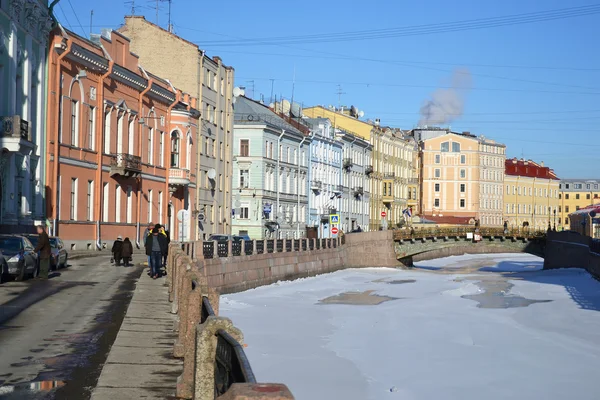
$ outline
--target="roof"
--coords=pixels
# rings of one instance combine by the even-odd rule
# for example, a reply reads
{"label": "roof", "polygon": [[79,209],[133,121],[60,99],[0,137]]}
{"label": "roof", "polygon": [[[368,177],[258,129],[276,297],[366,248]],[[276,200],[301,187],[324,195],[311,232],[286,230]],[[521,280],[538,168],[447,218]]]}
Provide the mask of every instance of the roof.
{"label": "roof", "polygon": [[421,218],[424,222],[432,222],[438,224],[446,224],[465,225],[469,225],[475,220],[475,216],[440,216],[426,215],[422,215]]}
{"label": "roof", "polygon": [[514,158],[505,160],[505,174],[511,176],[516,176],[536,178],[555,180],[559,180],[553,170],[530,160],[518,159]]}
{"label": "roof", "polygon": [[600,215],[600,203],[597,204],[588,206],[584,208],[582,208],[570,214],[570,215],[579,214],[588,214],[593,211],[597,214],[595,215]]}
{"label": "roof", "polygon": [[238,96],[234,106],[234,124],[259,125],[267,125],[276,129],[284,129],[293,133],[304,136],[304,133],[294,126],[282,116],[276,113],[266,106],[244,96]]}

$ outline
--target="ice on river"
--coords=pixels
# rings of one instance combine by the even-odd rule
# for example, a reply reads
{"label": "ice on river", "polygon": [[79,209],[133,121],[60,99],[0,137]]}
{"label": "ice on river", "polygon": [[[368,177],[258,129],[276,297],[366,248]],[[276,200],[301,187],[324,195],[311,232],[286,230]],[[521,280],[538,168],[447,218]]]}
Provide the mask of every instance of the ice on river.
{"label": "ice on river", "polygon": [[[542,271],[542,259],[527,255],[494,254],[453,257],[419,263],[413,270],[377,269],[345,270],[321,276],[276,284],[221,297],[220,314],[231,318],[245,334],[246,351],[257,379],[263,382],[286,383],[298,400],[339,399],[401,399],[405,400],[454,399],[466,400],[495,399],[599,399],[596,381],[600,365],[600,284],[582,269]],[[371,296],[382,296],[389,301],[373,301]]]}

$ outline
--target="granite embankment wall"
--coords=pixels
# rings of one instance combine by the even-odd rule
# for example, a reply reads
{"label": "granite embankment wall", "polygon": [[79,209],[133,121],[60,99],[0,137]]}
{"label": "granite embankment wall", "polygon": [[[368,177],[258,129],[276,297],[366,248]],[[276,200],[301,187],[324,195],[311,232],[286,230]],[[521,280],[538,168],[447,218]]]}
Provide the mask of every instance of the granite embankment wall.
{"label": "granite embankment wall", "polygon": [[[266,285],[283,280],[290,280],[332,272],[346,268],[377,267],[396,267],[401,265],[396,258],[391,231],[347,234],[343,245],[339,239],[325,239],[317,245],[316,239],[302,239],[298,241],[282,241],[279,252],[275,243],[272,253],[257,253],[257,242],[253,243],[248,255],[243,250],[241,255],[234,256],[231,247],[227,252],[228,256],[219,258],[215,251],[209,255],[199,246],[206,246],[201,242],[195,243],[194,258],[206,275],[209,287],[222,294],[237,292]],[[269,248],[266,241],[260,248],[265,249]]]}
{"label": "granite embankment wall", "polygon": [[563,232],[548,232],[544,260],[544,269],[567,268],[584,268],[597,279],[600,279],[600,253],[592,251],[593,244],[591,238],[571,231],[565,231]]}

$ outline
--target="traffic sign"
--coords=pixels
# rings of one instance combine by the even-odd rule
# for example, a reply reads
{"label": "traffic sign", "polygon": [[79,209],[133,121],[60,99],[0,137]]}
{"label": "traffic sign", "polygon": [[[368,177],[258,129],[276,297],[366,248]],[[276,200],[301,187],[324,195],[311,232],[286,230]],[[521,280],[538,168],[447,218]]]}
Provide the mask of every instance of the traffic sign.
{"label": "traffic sign", "polygon": [[339,214],[330,214],[330,223],[331,225],[335,225],[339,224],[339,220],[340,220]]}
{"label": "traffic sign", "polygon": [[205,214],[203,213],[199,213],[197,217],[199,223],[200,222],[204,222],[205,220]]}
{"label": "traffic sign", "polygon": [[332,226],[331,228],[331,232],[333,235],[337,235],[338,234],[338,230],[337,226]]}
{"label": "traffic sign", "polygon": [[387,214],[386,211],[382,211],[381,213],[381,217],[384,218],[388,215]]}
{"label": "traffic sign", "polygon": [[184,221],[182,220],[187,220],[189,217],[189,211],[185,209],[181,209],[183,210],[178,211],[177,216],[177,220],[180,222]]}

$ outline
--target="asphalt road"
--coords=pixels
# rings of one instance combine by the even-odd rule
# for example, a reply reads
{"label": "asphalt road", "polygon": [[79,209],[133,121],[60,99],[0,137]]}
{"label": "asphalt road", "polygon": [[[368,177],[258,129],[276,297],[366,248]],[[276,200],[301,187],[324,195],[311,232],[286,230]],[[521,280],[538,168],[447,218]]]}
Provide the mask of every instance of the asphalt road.
{"label": "asphalt road", "polygon": [[[10,282],[0,285],[0,399],[88,399],[96,383],[111,346],[115,339],[132,296],[135,285],[142,271],[142,267],[117,267],[111,264],[109,255],[70,261],[69,267],[53,273],[49,281]],[[145,257],[137,255],[133,261],[143,262]]]}

